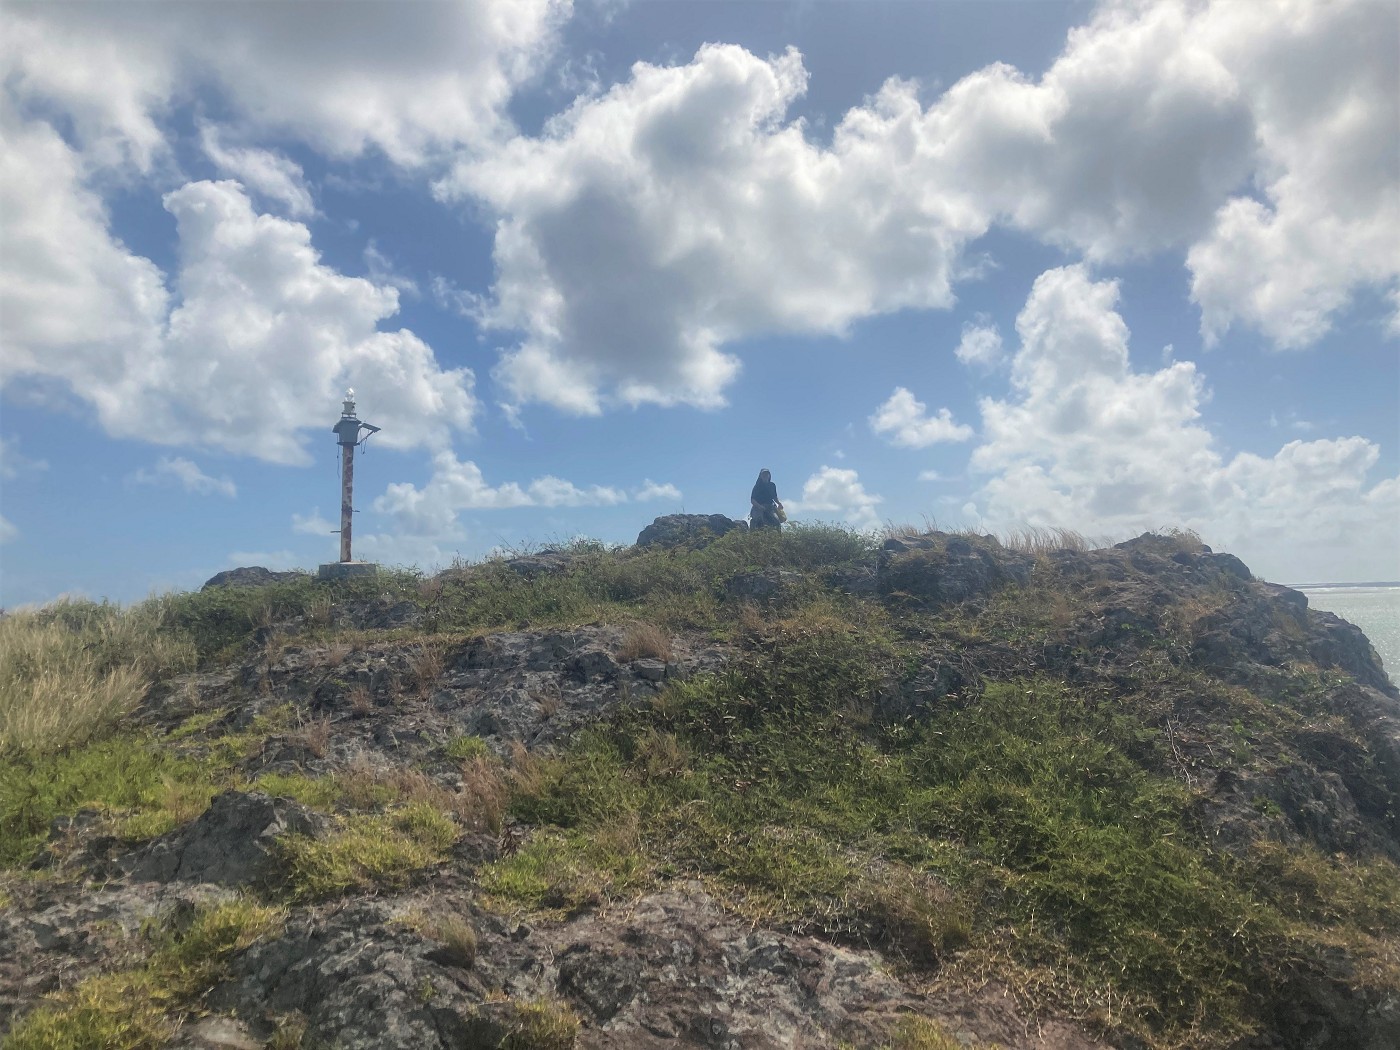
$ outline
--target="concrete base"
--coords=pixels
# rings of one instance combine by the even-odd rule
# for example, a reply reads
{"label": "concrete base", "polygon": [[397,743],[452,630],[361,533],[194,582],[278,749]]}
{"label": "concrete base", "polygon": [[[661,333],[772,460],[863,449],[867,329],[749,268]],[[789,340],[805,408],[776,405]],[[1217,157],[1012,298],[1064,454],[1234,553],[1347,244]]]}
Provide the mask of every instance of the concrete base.
{"label": "concrete base", "polygon": [[377,575],[379,566],[375,563],[355,561],[323,564],[319,566],[318,578],[322,580],[336,580],[352,578],[371,577]]}

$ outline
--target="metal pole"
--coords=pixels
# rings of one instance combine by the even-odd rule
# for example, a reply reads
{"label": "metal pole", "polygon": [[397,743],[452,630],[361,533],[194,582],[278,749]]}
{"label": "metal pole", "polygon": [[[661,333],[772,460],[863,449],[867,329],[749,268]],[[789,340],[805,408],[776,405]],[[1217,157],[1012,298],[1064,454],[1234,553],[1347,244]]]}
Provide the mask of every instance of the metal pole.
{"label": "metal pole", "polygon": [[351,561],[352,519],[353,471],[355,446],[351,444],[342,444],[342,490],[340,560],[343,563]]}

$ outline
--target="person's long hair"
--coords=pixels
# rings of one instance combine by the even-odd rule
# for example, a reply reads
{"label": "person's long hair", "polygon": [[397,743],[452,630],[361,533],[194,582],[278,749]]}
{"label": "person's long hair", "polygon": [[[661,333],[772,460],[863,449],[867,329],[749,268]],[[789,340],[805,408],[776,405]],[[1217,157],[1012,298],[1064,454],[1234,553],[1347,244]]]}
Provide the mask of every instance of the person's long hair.
{"label": "person's long hair", "polygon": [[771,473],[768,468],[764,468],[759,471],[757,481],[761,482],[765,480],[771,480]]}

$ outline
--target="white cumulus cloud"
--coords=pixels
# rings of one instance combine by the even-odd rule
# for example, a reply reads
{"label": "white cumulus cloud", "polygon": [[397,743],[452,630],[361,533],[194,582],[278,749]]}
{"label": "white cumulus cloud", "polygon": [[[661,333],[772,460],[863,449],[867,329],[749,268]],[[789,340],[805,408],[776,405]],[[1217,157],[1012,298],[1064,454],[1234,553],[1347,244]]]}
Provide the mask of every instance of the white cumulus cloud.
{"label": "white cumulus cloud", "polygon": [[378,326],[398,309],[397,291],[323,266],[305,225],[255,212],[242,188],[234,182],[192,182],[164,196],[179,233],[179,268],[168,291],[164,274],[109,236],[101,203],[77,181],[73,154],[45,124],[19,130],[25,146],[0,158],[0,200],[16,218],[0,263],[0,331],[6,350],[6,382],[21,377],[58,383],[92,405],[109,434],[165,444],[198,444],[284,463],[307,462],[304,429],[326,430],[345,386],[357,386],[368,420],[384,428],[376,440],[394,448],[443,445],[453,431],[469,431],[476,406],[470,369],[440,369],[431,349],[408,330],[381,331]]}
{"label": "white cumulus cloud", "polygon": [[191,460],[181,457],[161,457],[153,467],[140,469],[131,476],[131,480],[139,484],[158,485],[177,485],[187,492],[199,495],[209,495],[216,494],[231,498],[237,495],[235,483],[227,476],[216,478],[206,474]]}
{"label": "white cumulus cloud", "polygon": [[[925,105],[915,82],[893,79],[838,121],[829,146],[816,146],[787,111],[805,89],[807,73],[796,51],[762,58],[734,45],[706,45],[684,66],[635,65],[629,80],[579,100],[534,138],[518,137],[489,155],[465,160],[437,186],[442,196],[483,199],[497,214],[494,295],[472,305],[486,322],[522,333],[496,369],[517,403],[542,401],[576,413],[597,413],[616,403],[720,405],[741,364],[729,345],[762,332],[842,333],[858,318],[908,308],[947,308],[957,279],[972,273],[963,249],[993,225],[1005,225],[1099,261],[1173,252],[1187,259],[1208,335],[1243,321],[1285,346],[1316,340],[1358,288],[1393,289],[1400,272],[1400,184],[1395,49],[1397,7],[1368,0],[1248,4],[1225,0],[1141,0],[1103,3],[1038,80],[1002,63],[974,71]],[[996,351],[991,333],[976,330],[958,347],[964,360],[988,361]]]}
{"label": "white cumulus cloud", "polygon": [[988,368],[998,365],[1004,358],[1002,339],[999,331],[995,325],[980,319],[977,323],[969,322],[964,324],[959,344],[955,349],[955,356],[965,364]]}
{"label": "white cumulus cloud", "polygon": [[1241,453],[1226,458],[1200,416],[1207,389],[1193,363],[1180,361],[1151,373],[1134,372],[1128,359],[1128,328],[1116,311],[1117,283],[1093,280],[1081,265],[1049,270],[1038,278],[1016,324],[1021,343],[1012,363],[1012,397],[982,401],[983,443],[973,452],[971,467],[990,476],[969,509],[994,528],[1024,524],[1065,527],[1094,535],[1122,535],[1175,525],[1196,528],[1207,541],[1241,554],[1256,571],[1275,579],[1293,581],[1355,578],[1370,566],[1400,566],[1400,479],[1371,479],[1380,451],[1372,442],[1356,436],[1287,443],[1272,456]]}
{"label": "white cumulus cloud", "polygon": [[13,479],[28,471],[42,471],[48,469],[48,461],[30,458],[19,452],[17,439],[0,437],[0,479]]}
{"label": "white cumulus cloud", "polygon": [[374,503],[374,510],[392,517],[400,533],[442,541],[465,538],[457,517],[460,511],[528,507],[612,506],[629,502],[681,497],[675,486],[647,481],[633,493],[611,486],[590,485],[583,487],[549,474],[525,483],[507,482],[495,486],[488,484],[480,467],[471,460],[459,460],[450,449],[435,453],[431,477],[421,488],[408,482],[392,483]]}
{"label": "white cumulus cloud", "polygon": [[875,508],[883,500],[881,496],[866,492],[856,470],[823,466],[805,481],[801,500],[785,502],[785,508],[791,513],[826,515],[833,514],[859,528],[874,528],[879,520]]}
{"label": "white cumulus cloud", "polygon": [[415,165],[462,146],[478,148],[502,132],[506,104],[515,88],[539,68],[570,10],[569,0],[458,0],[404,7],[393,3],[317,4],[15,4],[5,6],[0,42],[0,74],[16,97],[64,108],[85,151],[104,164],[128,160],[145,169],[166,151],[163,121],[182,94],[202,89],[217,91],[229,113],[229,124],[246,140],[258,134],[294,135],[333,156],[353,156],[375,147],[398,164]]}
{"label": "white cumulus cloud", "polygon": [[869,419],[871,430],[895,445],[908,448],[924,448],[939,442],[958,442],[967,440],[974,434],[971,427],[954,422],[949,408],[941,408],[935,416],[928,416],[926,404],[916,400],[913,394],[906,388],[898,387],[887,401],[880,405]]}
{"label": "white cumulus cloud", "polygon": [[683,499],[681,490],[671,483],[657,483],[648,478],[644,480],[643,485],[632,496],[637,502],[664,501],[678,503]]}

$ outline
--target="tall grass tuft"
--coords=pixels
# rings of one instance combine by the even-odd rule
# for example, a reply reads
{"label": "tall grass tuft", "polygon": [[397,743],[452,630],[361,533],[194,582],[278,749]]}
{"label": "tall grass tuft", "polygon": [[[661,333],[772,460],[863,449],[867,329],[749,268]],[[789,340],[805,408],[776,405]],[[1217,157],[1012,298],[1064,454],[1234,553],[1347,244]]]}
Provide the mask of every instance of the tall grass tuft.
{"label": "tall grass tuft", "polygon": [[0,620],[0,754],[52,752],[94,738],[139,704],[152,678],[192,668],[196,656],[191,644],[164,630],[162,610],[158,603],[147,603],[125,610],[107,603],[63,602],[42,609],[17,613]]}
{"label": "tall grass tuft", "polygon": [[1092,542],[1082,534],[1068,528],[1058,527],[1032,526],[1011,530],[997,536],[1003,547],[1029,554],[1042,554],[1057,550],[1086,551],[1098,545]]}

